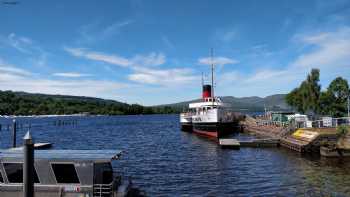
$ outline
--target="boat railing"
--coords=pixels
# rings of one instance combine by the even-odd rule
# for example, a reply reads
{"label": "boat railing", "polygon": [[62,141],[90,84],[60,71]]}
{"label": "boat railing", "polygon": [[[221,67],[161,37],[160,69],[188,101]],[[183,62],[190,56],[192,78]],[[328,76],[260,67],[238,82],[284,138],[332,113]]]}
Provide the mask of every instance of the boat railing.
{"label": "boat railing", "polygon": [[110,184],[94,184],[93,189],[93,197],[108,197],[112,196],[113,188],[113,184],[114,186],[113,182]]}
{"label": "boat railing", "polygon": [[93,197],[111,197],[113,193],[113,188],[117,189],[117,188],[121,183],[121,176],[115,176],[114,180],[109,184],[94,184],[93,187]]}
{"label": "boat railing", "polygon": [[320,120],[316,120],[312,122],[313,127],[319,128],[336,127],[340,126],[341,125],[349,125],[350,127],[350,117],[343,117],[337,118],[327,117],[329,118],[324,118]]}
{"label": "boat railing", "polygon": [[189,116],[193,115],[193,112],[184,112],[180,114],[183,116]]}

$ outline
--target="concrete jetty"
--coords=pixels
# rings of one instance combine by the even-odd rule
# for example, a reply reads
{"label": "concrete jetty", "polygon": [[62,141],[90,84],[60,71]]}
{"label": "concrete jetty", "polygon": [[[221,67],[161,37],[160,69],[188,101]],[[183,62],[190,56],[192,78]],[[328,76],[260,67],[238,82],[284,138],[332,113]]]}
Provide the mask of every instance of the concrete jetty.
{"label": "concrete jetty", "polygon": [[[32,145],[35,147],[33,148],[37,150],[42,149],[50,149],[52,147],[52,143],[36,143]],[[18,147],[12,148],[9,150],[22,150],[23,148],[23,146]]]}
{"label": "concrete jetty", "polygon": [[234,139],[219,139],[219,145],[223,148],[234,148],[239,149],[240,147],[240,142],[238,140]]}
{"label": "concrete jetty", "polygon": [[279,139],[276,139],[272,138],[274,139],[262,139],[246,140],[228,139],[220,139],[219,141],[219,145],[223,148],[231,148],[250,147],[275,147],[279,146]]}

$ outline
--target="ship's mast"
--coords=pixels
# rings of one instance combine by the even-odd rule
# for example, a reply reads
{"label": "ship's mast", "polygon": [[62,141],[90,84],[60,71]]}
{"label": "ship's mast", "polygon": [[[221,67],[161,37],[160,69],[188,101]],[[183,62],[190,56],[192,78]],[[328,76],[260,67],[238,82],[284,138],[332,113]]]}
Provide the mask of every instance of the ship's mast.
{"label": "ship's mast", "polygon": [[211,48],[211,87],[212,85],[211,90],[211,95],[213,99],[214,97],[214,67],[213,52],[213,48]]}
{"label": "ship's mast", "polygon": [[202,71],[202,77],[201,75],[202,79],[201,77],[202,81],[201,80],[202,83],[202,88],[204,85],[204,75]]}

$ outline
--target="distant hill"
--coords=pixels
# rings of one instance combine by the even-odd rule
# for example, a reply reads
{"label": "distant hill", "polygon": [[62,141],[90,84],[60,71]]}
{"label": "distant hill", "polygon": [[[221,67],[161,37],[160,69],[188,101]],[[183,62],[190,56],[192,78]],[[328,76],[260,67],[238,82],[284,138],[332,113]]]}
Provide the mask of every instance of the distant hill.
{"label": "distant hill", "polygon": [[[135,104],[129,104],[116,101],[90,97],[77,96],[59,95],[36,94],[23,92],[0,91],[0,115],[42,115],[57,114],[55,115],[86,113],[90,114],[111,115],[142,114],[161,114],[178,113],[188,108],[188,104],[191,102],[200,100],[194,100],[171,104],[147,107]],[[285,94],[276,94],[264,98],[258,97],[242,97],[240,98],[229,96],[220,97],[225,102],[230,103],[233,109],[237,111],[250,111],[255,112],[264,110],[264,104],[268,110],[288,110],[289,108],[284,100]]]}
{"label": "distant hill", "polygon": [[177,113],[172,108],[168,107],[146,107],[135,104],[129,104],[111,100],[107,100],[98,98],[77,96],[58,95],[36,94],[22,92],[0,91],[0,115],[49,115],[76,114],[81,113],[105,115],[141,114]]}
{"label": "distant hill", "polygon": [[[227,96],[219,97],[225,102],[230,103],[231,106],[234,110],[239,111],[254,111],[252,112],[260,111],[264,111],[264,105],[266,106],[267,110],[282,110],[282,111],[286,110],[290,110],[290,107],[286,104],[285,99],[286,94],[276,94],[274,95],[268,96],[263,98],[261,97],[254,96],[250,97],[239,97]],[[201,100],[199,99],[195,100],[194,100],[176,103],[171,104],[159,105],[161,106],[165,106],[170,107],[177,111],[181,111],[188,108],[188,104],[192,102],[199,101]]]}

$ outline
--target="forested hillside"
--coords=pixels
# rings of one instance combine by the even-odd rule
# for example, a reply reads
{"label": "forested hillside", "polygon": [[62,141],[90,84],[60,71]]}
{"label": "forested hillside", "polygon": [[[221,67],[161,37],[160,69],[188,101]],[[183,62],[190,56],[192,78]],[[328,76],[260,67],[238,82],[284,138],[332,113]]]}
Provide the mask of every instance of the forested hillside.
{"label": "forested hillside", "polygon": [[59,115],[66,114],[76,114],[80,113],[97,114],[106,115],[139,114],[169,113],[173,113],[176,112],[169,107],[146,107],[135,104],[128,104],[115,101],[96,98],[71,96],[56,95],[34,94],[26,93],[22,92],[0,91],[0,115],[38,115],[55,114]]}

